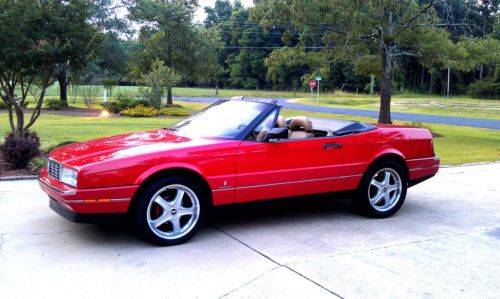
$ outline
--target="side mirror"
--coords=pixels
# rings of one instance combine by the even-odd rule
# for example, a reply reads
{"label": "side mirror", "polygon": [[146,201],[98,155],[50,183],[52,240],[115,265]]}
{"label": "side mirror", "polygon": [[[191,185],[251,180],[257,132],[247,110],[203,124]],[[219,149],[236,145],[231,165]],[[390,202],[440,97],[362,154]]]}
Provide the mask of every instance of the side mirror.
{"label": "side mirror", "polygon": [[272,139],[284,139],[288,138],[288,128],[284,127],[278,127],[276,128],[272,128],[266,135],[263,140],[264,141],[266,142]]}

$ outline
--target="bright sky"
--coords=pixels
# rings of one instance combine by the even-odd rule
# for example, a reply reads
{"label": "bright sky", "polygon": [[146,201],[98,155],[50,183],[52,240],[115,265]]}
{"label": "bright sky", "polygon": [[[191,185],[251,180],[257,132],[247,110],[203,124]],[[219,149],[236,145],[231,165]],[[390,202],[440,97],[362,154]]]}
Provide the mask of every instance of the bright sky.
{"label": "bright sky", "polygon": [[[215,2],[215,0],[199,0],[199,6],[200,6],[196,14],[195,19],[196,22],[201,22],[204,20],[206,16],[204,12],[204,7],[208,6],[213,7]],[[253,0],[241,0],[242,4],[246,7],[254,6],[253,5]],[[230,1],[233,2],[235,1]]]}

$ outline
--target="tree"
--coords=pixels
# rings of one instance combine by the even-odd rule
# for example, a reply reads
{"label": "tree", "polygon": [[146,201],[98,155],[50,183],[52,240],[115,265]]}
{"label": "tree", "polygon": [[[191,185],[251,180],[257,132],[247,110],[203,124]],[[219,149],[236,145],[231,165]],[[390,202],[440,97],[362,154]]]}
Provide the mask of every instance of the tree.
{"label": "tree", "polygon": [[161,108],[163,96],[165,95],[165,88],[171,89],[177,80],[178,81],[180,77],[176,74],[174,70],[164,65],[164,62],[159,60],[155,60],[152,64],[150,72],[142,75],[142,81],[151,88],[145,92],[145,94],[152,107],[159,109]]}
{"label": "tree", "polygon": [[[65,30],[65,23],[61,21],[58,15],[54,14],[50,3],[30,0],[22,0],[14,1],[0,0],[0,50],[0,96],[7,106],[9,113],[9,122],[13,136],[20,139],[25,139],[28,131],[38,119],[47,87],[53,83],[53,76],[57,65],[67,61],[66,52],[69,46],[66,41],[60,38],[59,34]],[[25,120],[25,108],[27,104],[27,99],[31,92],[34,99],[35,106],[28,121]],[[19,97],[15,92],[20,92]]]}
{"label": "tree", "polygon": [[204,21],[205,28],[210,28],[216,26],[221,23],[228,21],[231,16],[233,8],[229,0],[216,0],[213,8],[211,7],[204,7],[204,10],[207,16]]}
{"label": "tree", "polygon": [[417,55],[411,51],[416,47],[420,36],[424,33],[426,28],[444,26],[443,22],[435,16],[435,5],[446,2],[441,0],[423,0],[419,1],[411,0],[396,1],[392,0],[364,1],[340,0],[323,1],[317,0],[255,0],[256,8],[254,12],[255,20],[260,19],[261,24],[267,28],[271,28],[278,20],[301,32],[308,29],[323,32],[321,49],[310,50],[322,52],[325,56],[324,63],[332,56],[338,59],[356,59],[358,52],[362,55],[370,54],[379,56],[380,66],[379,72],[381,92],[379,122],[384,123],[391,123],[390,108],[393,76],[395,61],[400,57],[406,55]]}
{"label": "tree", "polygon": [[103,40],[103,36],[95,25],[91,23],[93,17],[104,9],[103,7],[97,7],[96,4],[101,4],[106,1],[99,1],[77,0],[72,1],[54,0],[43,1],[47,13],[51,15],[55,22],[59,23],[63,28],[59,31],[52,32],[65,46],[60,55],[64,60],[56,65],[55,71],[55,75],[59,84],[60,96],[62,106],[67,107],[67,90],[70,78],[69,71],[77,72],[97,57]]}
{"label": "tree", "polygon": [[[195,10],[198,5],[197,0],[130,0],[126,2],[129,9],[129,18],[134,21],[138,22],[142,25],[140,38],[144,41],[144,50],[141,55],[134,64],[132,71],[137,78],[142,74],[150,70],[152,62],[156,59],[162,60],[166,66],[185,78],[193,76],[197,69],[196,60],[196,42],[197,34],[192,22]],[[167,92],[167,104],[172,104],[172,87],[169,86]]]}

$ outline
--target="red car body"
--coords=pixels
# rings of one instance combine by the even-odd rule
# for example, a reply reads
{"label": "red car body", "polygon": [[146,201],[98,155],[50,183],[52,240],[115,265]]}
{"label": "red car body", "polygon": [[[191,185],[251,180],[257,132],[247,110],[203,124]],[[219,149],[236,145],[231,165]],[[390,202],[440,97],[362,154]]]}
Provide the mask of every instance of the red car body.
{"label": "red car body", "polygon": [[182,136],[168,129],[122,135],[73,144],[58,148],[50,154],[50,159],[78,173],[78,182],[76,187],[69,186],[48,175],[48,169],[44,168],[40,175],[40,187],[51,197],[51,207],[67,218],[79,222],[99,222],[99,216],[108,218],[111,214],[122,215],[127,213],[138,191],[144,183],[155,176],[181,173],[198,179],[207,191],[213,206],[260,200],[357,189],[364,174],[375,161],[385,159],[397,161],[405,170],[409,187],[437,174],[440,160],[434,154],[431,134],[427,129],[376,124],[373,129],[365,132],[340,136],[330,136],[273,142]]}

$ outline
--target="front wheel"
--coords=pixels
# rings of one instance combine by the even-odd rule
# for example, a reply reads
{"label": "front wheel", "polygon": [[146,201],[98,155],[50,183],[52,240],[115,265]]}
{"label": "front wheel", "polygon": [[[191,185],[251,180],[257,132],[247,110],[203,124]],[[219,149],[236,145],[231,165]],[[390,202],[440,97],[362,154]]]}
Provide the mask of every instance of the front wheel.
{"label": "front wheel", "polygon": [[181,177],[171,177],[159,180],[147,186],[137,199],[139,202],[135,211],[135,221],[138,231],[142,237],[151,242],[164,246],[181,244],[187,241],[194,235],[201,225],[205,211],[205,198],[203,193],[191,180]]}
{"label": "front wheel", "polygon": [[375,218],[383,218],[391,216],[399,210],[405,200],[407,189],[407,179],[404,171],[398,163],[390,161],[380,162],[369,168],[362,179],[354,201],[356,208],[364,215]]}

